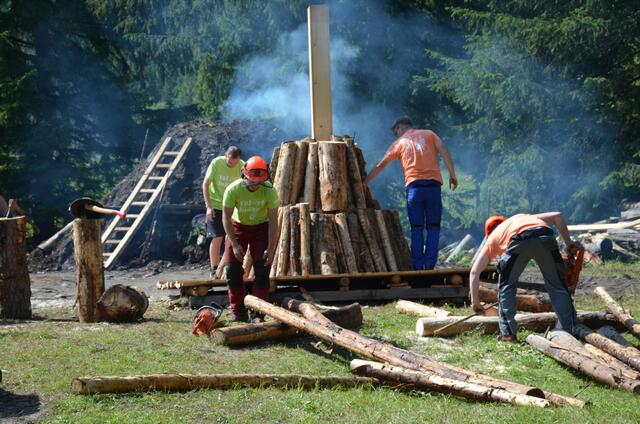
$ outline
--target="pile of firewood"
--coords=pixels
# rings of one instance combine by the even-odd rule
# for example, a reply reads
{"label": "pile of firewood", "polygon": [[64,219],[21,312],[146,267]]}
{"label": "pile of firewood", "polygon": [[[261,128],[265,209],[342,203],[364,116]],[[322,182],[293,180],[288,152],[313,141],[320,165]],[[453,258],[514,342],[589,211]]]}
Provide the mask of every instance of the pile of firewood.
{"label": "pile of firewood", "polygon": [[271,175],[281,201],[278,221],[279,235],[275,259],[271,271],[271,277],[292,276],[305,276],[315,274],[328,275],[344,273],[399,271],[411,269],[410,250],[405,238],[397,211],[381,210],[378,203],[363,183],[366,176],[363,154],[350,137],[334,137],[333,141],[315,142],[308,138],[298,141],[289,141],[274,149],[271,165]]}

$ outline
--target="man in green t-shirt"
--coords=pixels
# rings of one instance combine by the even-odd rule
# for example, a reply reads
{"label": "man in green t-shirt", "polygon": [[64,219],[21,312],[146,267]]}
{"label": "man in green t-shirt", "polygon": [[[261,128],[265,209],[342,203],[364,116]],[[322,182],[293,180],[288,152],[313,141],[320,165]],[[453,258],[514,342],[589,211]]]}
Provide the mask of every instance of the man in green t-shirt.
{"label": "man in green t-shirt", "polygon": [[226,268],[229,302],[236,321],[248,321],[248,314],[243,302],[246,295],[246,290],[244,285],[242,264],[247,247],[252,258],[255,277],[251,294],[264,300],[269,300],[269,268],[272,262],[276,247],[277,215],[279,204],[278,193],[268,180],[268,165],[260,156],[252,156],[243,167],[243,179],[234,182],[227,187],[223,200],[223,222],[227,237],[225,245],[224,261]]}
{"label": "man in green t-shirt", "polygon": [[206,206],[207,226],[207,237],[212,239],[209,248],[211,275],[213,279],[220,260],[220,253],[225,233],[222,221],[222,203],[224,192],[227,186],[236,180],[240,179],[244,162],[240,159],[241,151],[237,146],[230,146],[227,150],[224,156],[220,156],[213,159],[207,169],[202,185],[203,194]]}

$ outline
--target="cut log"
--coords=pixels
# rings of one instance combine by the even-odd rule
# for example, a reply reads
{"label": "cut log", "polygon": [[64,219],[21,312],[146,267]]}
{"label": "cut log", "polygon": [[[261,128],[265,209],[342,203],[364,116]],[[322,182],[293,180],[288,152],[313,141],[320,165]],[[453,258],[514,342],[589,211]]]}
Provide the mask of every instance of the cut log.
{"label": "cut log", "polygon": [[318,192],[318,142],[312,142],[309,146],[307,158],[307,163],[305,171],[304,196],[304,202],[309,204],[309,211],[316,211],[319,205],[316,204],[316,200]]}
{"label": "cut log", "polygon": [[378,381],[371,378],[347,376],[315,376],[291,374],[216,374],[212,375],[194,374],[153,374],[149,375],[129,376],[124,377],[106,376],[78,377],[71,382],[71,391],[75,394],[120,393],[147,391],[185,391],[204,388],[220,390],[227,390],[241,388],[288,388],[319,389],[341,387],[348,388],[377,385]]}
{"label": "cut log", "polygon": [[344,254],[347,271],[349,273],[354,273],[358,272],[358,267],[355,254],[350,237],[348,223],[348,218],[346,213],[337,213],[334,218],[335,225]]}
{"label": "cut log", "polygon": [[272,155],[271,161],[269,166],[270,178],[271,182],[275,184],[275,178],[277,171],[278,164],[280,152],[280,148],[279,146],[275,148],[274,149]]}
{"label": "cut log", "polygon": [[453,314],[449,311],[417,303],[404,300],[398,300],[395,306],[397,310],[401,313],[422,317],[447,317]]}
{"label": "cut log", "polygon": [[243,271],[243,281],[246,281],[250,279],[251,273],[253,266],[253,259],[250,253],[249,249],[246,250],[242,265]]}
{"label": "cut log", "polygon": [[309,144],[309,140],[305,139],[297,142],[298,147],[297,150],[295,163],[293,173],[293,178],[289,200],[289,204],[296,204],[301,196],[304,196],[303,189],[303,185],[305,181],[306,168],[308,159]]}
{"label": "cut log", "polygon": [[617,375],[614,371],[598,362],[575,353],[568,349],[553,343],[547,339],[531,333],[526,339],[527,343],[560,362],[588,376],[601,383],[620,389],[630,391],[634,393],[640,393],[640,382]]}
{"label": "cut log", "polygon": [[387,272],[387,270],[385,258],[380,246],[377,241],[375,233],[374,233],[368,217],[367,210],[358,208],[357,213],[364,237],[367,243],[376,272]]}
{"label": "cut log", "polygon": [[402,268],[404,270],[413,270],[411,258],[411,252],[410,247],[404,235],[404,230],[401,223],[399,212],[396,210],[390,210],[390,216],[393,223],[393,234],[397,234],[397,242],[400,252],[404,264]]}
{"label": "cut log", "polygon": [[101,315],[97,305],[98,301],[105,292],[103,256],[103,246],[101,240],[101,229],[100,220],[94,219],[76,218],[73,223],[74,258],[76,266],[77,286],[77,312],[80,323],[100,322]]}
{"label": "cut log", "polygon": [[604,237],[599,238],[595,239],[590,243],[584,243],[584,247],[589,253],[593,255],[597,255],[598,257],[606,259],[611,258],[613,251],[613,243],[611,239]]}
{"label": "cut log", "polygon": [[477,384],[469,383],[440,376],[436,374],[426,373],[376,362],[355,359],[351,361],[350,366],[351,372],[358,375],[375,378],[381,381],[390,381],[417,388],[451,394],[478,401],[490,401],[506,403],[521,406],[546,407],[550,405],[549,401],[536,397],[514,393],[504,390]]}
{"label": "cut log", "polygon": [[297,144],[294,142],[286,142],[281,145],[280,155],[278,162],[278,167],[274,185],[279,194],[280,202],[282,206],[289,204],[290,195],[291,195],[292,184],[297,151]]}
{"label": "cut log", "polygon": [[[475,330],[481,330],[485,333],[489,334],[498,332],[498,316],[476,316],[468,320],[446,330],[438,333],[438,337],[444,337],[451,336]],[[535,331],[545,331],[547,328],[555,326],[557,318],[554,312],[548,313],[516,314],[515,319],[519,327]],[[433,336],[435,331],[445,326],[460,320],[464,317],[452,316],[445,318],[422,318],[417,320],[416,327],[416,333],[420,336]],[[613,317],[603,312],[580,312],[578,315],[579,320],[589,327],[599,327],[603,325],[610,325],[613,321]]]}
{"label": "cut log", "polygon": [[635,337],[640,339],[640,323],[637,322],[630,313],[623,309],[608,293],[603,287],[597,287],[594,292],[606,303],[608,311],[616,317]]}
{"label": "cut log", "polygon": [[631,343],[620,334],[616,330],[616,329],[610,326],[603,326],[596,331],[600,334],[614,341],[623,346],[628,347],[632,347]]}
{"label": "cut log", "polygon": [[314,269],[314,273],[318,274],[327,275],[338,274],[339,272],[336,255],[336,242],[333,227],[333,221],[330,215],[318,213],[312,213],[311,217],[313,238],[314,242],[313,247]]}
{"label": "cut log", "polygon": [[381,243],[385,256],[387,267],[389,271],[394,272],[399,270],[398,266],[396,262],[394,252],[388,231],[386,225],[383,212],[380,210],[375,210],[375,215],[378,228],[378,232],[380,235]]}
{"label": "cut log", "polygon": [[329,214],[328,216],[331,223],[331,227],[333,232],[333,236],[335,243],[335,253],[338,266],[338,269],[341,274],[348,274],[348,265],[347,265],[345,252],[343,248],[339,232],[337,227],[335,223],[335,215]]}
{"label": "cut log", "polygon": [[147,295],[140,288],[116,284],[105,291],[97,303],[102,319],[112,322],[136,322],[141,320],[149,305]]}
{"label": "cut log", "polygon": [[362,174],[355,149],[356,149],[354,142],[351,138],[347,138],[345,141],[347,148],[347,167],[349,174],[349,179],[353,194],[353,200],[355,207],[359,209],[366,208],[366,201],[362,179]]}
{"label": "cut log", "polygon": [[280,235],[277,251],[277,267],[276,276],[280,276],[287,275],[288,269],[290,252],[289,248],[290,238],[289,234],[290,230],[290,206],[286,206],[282,208],[282,217]]}
{"label": "cut log", "polygon": [[26,255],[25,217],[19,217],[15,218],[0,218],[0,318],[11,319],[32,319],[30,280]]}
{"label": "cut log", "polygon": [[[522,311],[538,313],[543,312],[549,312],[553,311],[553,307],[550,302],[549,296],[545,293],[531,294],[524,294],[527,292],[521,289],[517,289],[516,302],[516,307],[518,311]],[[479,288],[480,301],[490,303],[498,301],[498,290],[481,284]]]}
{"label": "cut log", "polygon": [[321,201],[321,210],[327,212],[342,212],[348,210],[348,201],[347,192],[349,188],[347,177],[346,160],[347,153],[346,144],[342,142],[318,141],[318,148],[319,172],[319,186]]}
{"label": "cut log", "polygon": [[300,232],[300,258],[301,276],[307,276],[313,273],[312,251],[311,224],[310,208],[308,203],[302,203],[299,205],[300,211],[300,218],[299,222]]}
{"label": "cut log", "polygon": [[270,291],[275,291],[275,287],[273,287],[272,279],[276,277],[278,270],[278,258],[280,250],[280,245],[283,241],[281,240],[282,224],[283,207],[278,208],[277,228],[276,233],[277,233],[275,238],[277,242],[276,250],[274,254],[274,258],[271,265],[269,274],[270,280]]}
{"label": "cut log", "polygon": [[445,377],[506,390],[516,393],[545,398],[554,404],[567,404],[583,406],[584,402],[577,399],[543,391],[537,388],[487,376],[448,364],[435,361],[428,358],[383,342],[365,337],[357,333],[338,326],[326,319],[318,310],[308,303],[303,303],[296,305],[288,304],[303,314],[303,318],[296,314],[270,304],[254,296],[248,295],[245,299],[245,306],[249,308],[270,316],[322,339],[336,344],[364,357],[377,361],[418,371],[434,373]]}
{"label": "cut log", "polygon": [[300,219],[300,212],[298,206],[291,206],[290,211],[290,229],[289,234],[290,238],[289,275],[295,276],[299,276],[301,273],[300,256],[301,252],[300,239],[300,227],[299,223]]}
{"label": "cut log", "polygon": [[[211,333],[211,339],[215,344],[227,346],[239,346],[268,341],[272,341],[289,339],[301,335],[301,330],[278,321],[274,320],[261,323],[247,324],[229,327],[224,327],[216,329]],[[323,310],[321,313],[332,321],[345,328],[356,329],[362,325],[362,311],[359,303],[354,303],[340,308]]]}
{"label": "cut log", "polygon": [[640,371],[640,350],[633,347],[623,346],[608,338],[582,325],[576,325],[573,332],[580,338],[593,345],[610,354],[637,370]]}
{"label": "cut log", "polygon": [[356,256],[356,260],[359,272],[375,272],[375,267],[370,252],[361,229],[357,213],[348,213],[348,226],[350,238],[354,252]]}

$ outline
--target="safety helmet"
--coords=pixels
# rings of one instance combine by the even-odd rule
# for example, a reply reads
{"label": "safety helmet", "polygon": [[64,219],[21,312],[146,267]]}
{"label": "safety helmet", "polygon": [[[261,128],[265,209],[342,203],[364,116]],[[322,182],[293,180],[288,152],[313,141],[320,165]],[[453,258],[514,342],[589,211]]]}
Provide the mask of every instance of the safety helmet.
{"label": "safety helmet", "polygon": [[262,157],[258,156],[253,156],[247,160],[244,166],[243,173],[244,177],[249,181],[253,183],[261,183],[267,180],[269,168],[267,163]]}
{"label": "safety helmet", "polygon": [[496,227],[507,219],[503,216],[490,216],[485,222],[485,235],[488,236],[494,231]]}

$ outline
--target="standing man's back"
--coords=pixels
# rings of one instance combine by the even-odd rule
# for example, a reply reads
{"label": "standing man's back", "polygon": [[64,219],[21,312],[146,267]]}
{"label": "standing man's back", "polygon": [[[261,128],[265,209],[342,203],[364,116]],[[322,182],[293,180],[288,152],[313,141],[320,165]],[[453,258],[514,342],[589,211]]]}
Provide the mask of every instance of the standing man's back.
{"label": "standing man's back", "polygon": [[[413,129],[411,121],[407,118],[399,118],[392,127],[392,131],[397,138],[390,147],[382,159],[374,168],[366,179],[365,184],[369,183],[394,159],[400,160],[404,172],[407,198],[407,211],[411,229],[411,239],[412,261],[414,269],[433,269],[437,260],[440,226],[442,212],[441,187],[443,180],[440,170],[437,155],[441,154],[449,172],[449,184],[453,191],[457,186],[457,181],[454,166],[449,152],[440,139],[433,131],[421,129]],[[427,234],[426,243],[424,235],[425,229]]]}

